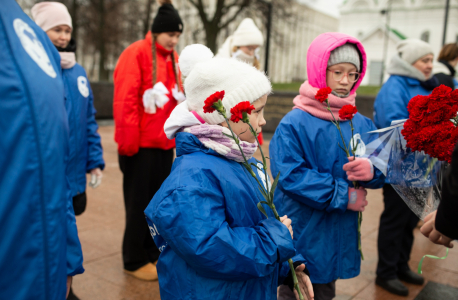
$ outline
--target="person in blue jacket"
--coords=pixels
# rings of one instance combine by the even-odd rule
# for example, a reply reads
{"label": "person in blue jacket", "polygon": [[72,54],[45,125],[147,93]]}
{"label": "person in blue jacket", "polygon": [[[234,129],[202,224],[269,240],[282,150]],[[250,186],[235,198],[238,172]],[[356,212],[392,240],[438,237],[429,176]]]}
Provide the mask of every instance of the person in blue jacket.
{"label": "person in blue jacket", "polygon": [[[335,295],[335,280],[356,277],[360,272],[361,255],[358,249],[358,215],[367,204],[365,188],[381,188],[384,182],[384,175],[366,159],[359,158],[349,163],[345,153],[338,144],[342,145],[339,131],[331,121],[332,117],[325,104],[315,99],[318,89],[329,87],[333,92],[327,97],[335,117],[339,118],[338,111],[345,105],[355,105],[356,90],[361,82],[366,71],[366,57],[363,46],[356,38],[340,33],[323,33],[311,43],[307,53],[307,68],[308,80],[300,87],[300,94],[294,100],[295,108],[281,120],[270,143],[270,153],[272,176],[280,175],[275,195],[275,202],[280,214],[286,214],[292,221],[296,249],[306,259],[316,299],[333,299]],[[366,133],[376,129],[371,120],[356,112],[352,120],[355,134],[352,144],[358,143],[356,154],[361,155],[365,153],[365,146],[369,141],[369,137]],[[352,132],[349,121],[341,120],[340,125],[346,145],[350,144]],[[347,164],[358,164],[365,175],[361,178],[353,168],[343,167]],[[291,299],[290,292],[281,285],[279,293],[282,299]],[[358,181],[363,188],[355,189],[351,181]]]}
{"label": "person in blue jacket", "polygon": [[76,215],[82,214],[85,210],[87,201],[86,194],[86,172],[91,174],[90,186],[95,188],[100,185],[105,164],[104,162],[100,136],[97,131],[98,127],[95,118],[95,110],[93,104],[93,94],[84,68],[75,61],[76,42],[71,38],[72,28],[72,22],[71,17],[65,5],[57,2],[41,2],[34,5],[31,11],[34,20],[46,33],[59,52],[61,59],[62,75],[65,92],[65,105],[67,110],[70,133],[70,153],[68,162],[67,173],[71,188],[74,210]]}
{"label": "person in blue jacket", "polygon": [[[433,89],[438,86],[438,81],[433,75],[433,49],[428,43],[415,39],[406,39],[397,44],[397,54],[392,58],[387,70],[390,76],[377,95],[374,105],[374,120],[377,128],[389,127],[392,121],[406,119],[410,116],[406,106],[414,96],[430,94]],[[391,185],[387,183],[383,188],[385,208],[381,216],[378,239],[378,259],[376,284],[390,292],[399,295],[408,296],[408,289],[400,280],[410,283],[420,285],[424,283],[424,278],[410,270],[408,263],[414,239],[413,232],[418,223],[419,219],[407,206]]]}
{"label": "person in blue jacket", "polygon": [[[234,140],[228,137],[231,133],[228,128],[229,124],[239,137],[244,156],[254,165],[259,163],[252,157],[257,148],[255,138],[248,130],[248,126],[241,122],[227,124],[224,118],[216,111],[204,113],[204,102],[217,92],[225,91],[222,101],[229,118],[231,109],[244,100],[255,107],[250,116],[250,122],[259,134],[265,123],[262,112],[272,88],[267,77],[252,66],[229,58],[213,58],[212,52],[203,45],[192,45],[185,48],[180,56],[180,68],[186,77],[184,85],[188,99],[176,107],[165,124],[165,132],[169,139],[176,136],[177,156],[170,174],[144,211],[152,235],[158,248],[162,251],[157,264],[161,300],[180,299],[233,299],[244,300],[261,299],[272,300],[277,299],[277,286],[290,275],[287,259],[293,258],[303,294],[313,300],[313,293],[301,256],[297,256],[292,239],[291,221],[284,215],[279,222],[273,216],[266,218],[256,206],[263,198],[256,181],[242,165],[243,158]],[[259,181],[265,185],[270,183],[257,168],[253,167]]]}
{"label": "person in blue jacket", "polygon": [[65,299],[72,277],[83,272],[81,247],[78,238],[70,191],[65,174],[69,145],[67,116],[64,101],[64,87],[61,76],[59,54],[47,36],[20,8],[15,0],[3,0],[0,6],[0,91],[1,98],[0,105],[0,232],[0,299],[37,300],[58,300]]}

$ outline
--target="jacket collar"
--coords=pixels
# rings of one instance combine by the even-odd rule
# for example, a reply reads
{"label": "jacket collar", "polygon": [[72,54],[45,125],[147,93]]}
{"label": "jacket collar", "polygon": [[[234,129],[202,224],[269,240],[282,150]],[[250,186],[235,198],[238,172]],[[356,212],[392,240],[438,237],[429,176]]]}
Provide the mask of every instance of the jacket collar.
{"label": "jacket collar", "polygon": [[[168,50],[166,49],[158,43],[156,41],[156,49],[158,54],[162,56],[163,56],[172,55],[170,54],[174,51],[172,50]],[[145,38],[149,45],[152,45],[152,34],[150,30],[146,35]]]}
{"label": "jacket collar", "polygon": [[438,62],[442,64],[450,71],[449,76],[450,74],[453,78],[455,76],[456,70],[446,61],[441,60],[441,61]]}

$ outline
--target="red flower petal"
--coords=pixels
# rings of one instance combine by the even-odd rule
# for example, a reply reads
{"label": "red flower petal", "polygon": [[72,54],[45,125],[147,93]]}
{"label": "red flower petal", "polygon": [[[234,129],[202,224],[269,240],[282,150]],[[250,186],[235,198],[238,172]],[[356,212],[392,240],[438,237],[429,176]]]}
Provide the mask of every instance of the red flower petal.
{"label": "red flower petal", "polygon": [[348,104],[349,105],[344,105],[339,111],[339,118],[342,120],[351,120],[356,113],[358,112],[356,106],[355,106]]}
{"label": "red flower petal", "polygon": [[314,98],[322,103],[327,99],[329,95],[332,91],[333,90],[329,87],[327,87],[319,89]]}
{"label": "red flower petal", "polygon": [[231,114],[231,121],[237,123],[241,120],[243,120],[243,112],[245,112],[249,115],[251,114],[252,110],[256,109],[255,108],[249,101],[245,101],[239,103],[230,110]]}
{"label": "red flower petal", "polygon": [[225,95],[225,91],[224,90],[222,91],[216,92],[208,97],[205,101],[204,108],[203,106],[204,113],[211,113],[215,111],[215,109],[214,104],[220,100],[224,100],[223,99]]}
{"label": "red flower petal", "polygon": [[415,151],[423,151],[427,154],[442,161],[451,161],[451,154],[455,145],[458,140],[458,128],[449,120],[456,118],[458,110],[458,92],[454,91],[452,93],[451,88],[441,85],[433,90],[431,94],[427,96],[417,96],[411,99],[408,105],[409,119],[404,123],[404,128],[401,132],[406,140],[408,147]]}

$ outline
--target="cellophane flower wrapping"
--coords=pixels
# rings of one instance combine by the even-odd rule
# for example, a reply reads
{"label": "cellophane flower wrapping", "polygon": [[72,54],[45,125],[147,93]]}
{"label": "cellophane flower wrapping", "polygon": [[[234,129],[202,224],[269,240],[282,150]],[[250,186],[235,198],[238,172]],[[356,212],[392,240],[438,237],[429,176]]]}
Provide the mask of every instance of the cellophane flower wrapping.
{"label": "cellophane flower wrapping", "polygon": [[390,183],[408,206],[419,218],[423,219],[431,212],[437,209],[440,201],[441,179],[441,171],[444,163],[433,158],[423,152],[413,151],[406,146],[406,141],[401,133],[405,120],[393,122],[391,127],[386,128],[368,133],[379,136],[374,141],[366,145],[366,153],[363,157],[370,159],[374,166],[384,173],[386,177],[386,183]]}

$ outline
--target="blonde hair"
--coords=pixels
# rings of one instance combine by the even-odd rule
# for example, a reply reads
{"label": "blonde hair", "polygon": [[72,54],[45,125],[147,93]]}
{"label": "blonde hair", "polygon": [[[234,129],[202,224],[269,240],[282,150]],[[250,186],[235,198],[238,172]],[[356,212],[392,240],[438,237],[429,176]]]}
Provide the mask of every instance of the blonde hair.
{"label": "blonde hair", "polygon": [[[152,56],[153,60],[152,63],[152,87],[153,85],[153,88],[157,81],[157,70],[156,57],[157,53],[156,48],[156,43],[158,34],[153,34],[152,47]],[[174,50],[172,50],[171,57],[174,74],[175,80],[178,87],[178,90],[183,92],[181,81],[179,77],[177,68],[175,58]]]}
{"label": "blonde hair", "polygon": [[[253,66],[257,69],[260,70],[260,63],[256,56],[254,56]],[[240,47],[239,46],[235,46],[232,48],[232,52],[231,55],[236,52],[236,51],[240,49]]]}

